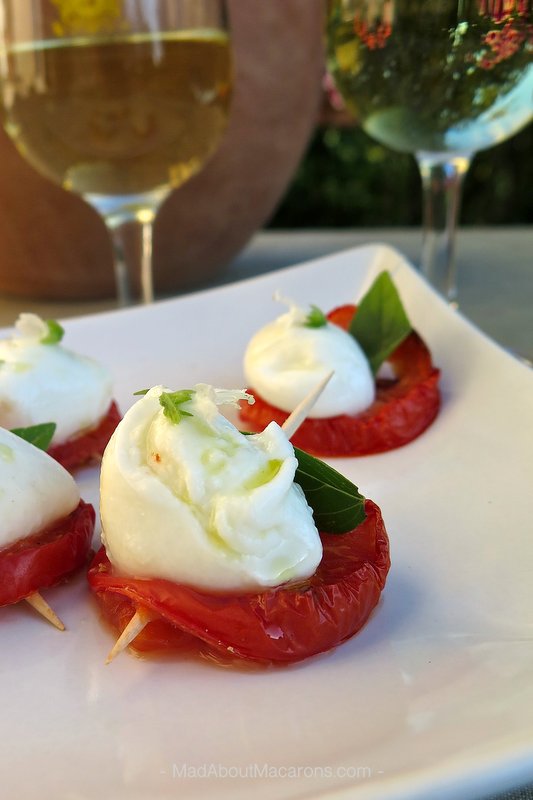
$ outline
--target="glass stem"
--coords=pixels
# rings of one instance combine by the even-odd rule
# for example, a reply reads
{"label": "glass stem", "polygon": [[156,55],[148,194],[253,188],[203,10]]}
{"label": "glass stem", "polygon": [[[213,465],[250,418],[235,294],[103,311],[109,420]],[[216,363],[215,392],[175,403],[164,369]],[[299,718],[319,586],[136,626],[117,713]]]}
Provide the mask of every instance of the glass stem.
{"label": "glass stem", "polygon": [[152,303],[154,299],[153,279],[152,256],[153,226],[153,219],[148,222],[140,222],[141,230],[141,288],[142,298],[144,303]]}
{"label": "glass stem", "polygon": [[449,302],[453,303],[457,298],[456,275],[456,233],[460,207],[462,183],[471,161],[471,154],[458,154],[419,152],[416,155],[422,179],[423,197],[423,237],[421,267],[422,272],[431,285],[444,295]]}
{"label": "glass stem", "polygon": [[107,218],[107,222],[112,238],[114,253],[114,264],[118,303],[122,306],[127,306],[139,301],[143,303],[151,303],[154,299],[152,257],[152,241],[155,212],[147,211],[131,220],[124,220],[123,216],[116,220]]}

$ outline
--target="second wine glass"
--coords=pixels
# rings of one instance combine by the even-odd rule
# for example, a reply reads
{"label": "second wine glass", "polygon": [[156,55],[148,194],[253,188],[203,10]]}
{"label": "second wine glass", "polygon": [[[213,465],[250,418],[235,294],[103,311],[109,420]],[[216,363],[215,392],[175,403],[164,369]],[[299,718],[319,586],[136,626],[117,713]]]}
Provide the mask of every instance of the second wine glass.
{"label": "second wine glass", "polygon": [[530,2],[526,0],[328,0],[327,26],[329,66],[341,95],[369,135],[393,149],[415,154],[422,175],[424,232],[421,269],[430,282],[451,301],[456,299],[455,238],[462,180],[476,151],[493,146],[511,136],[528,123],[532,116],[533,67],[531,60],[531,31]]}
{"label": "second wine glass", "polygon": [[[81,196],[101,214],[111,233],[115,250],[116,280],[119,303],[129,304],[138,294],[145,303],[153,300],[152,251],[152,229],[157,210],[170,191],[178,187],[199,171],[219,142],[227,125],[232,87],[232,63],[224,0],[56,0],[0,0],[0,70],[4,126],[22,155],[42,174]],[[140,235],[141,260],[139,269],[124,261],[123,234],[132,221]]]}

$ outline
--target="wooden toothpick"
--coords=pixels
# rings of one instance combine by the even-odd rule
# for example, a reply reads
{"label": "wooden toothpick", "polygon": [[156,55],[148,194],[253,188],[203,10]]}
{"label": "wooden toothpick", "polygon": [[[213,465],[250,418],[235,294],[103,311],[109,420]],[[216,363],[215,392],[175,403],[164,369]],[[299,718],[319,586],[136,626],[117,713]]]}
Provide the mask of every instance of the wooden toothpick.
{"label": "wooden toothpick", "polygon": [[331,371],[297,406],[281,426],[288,439],[290,439],[306,418],[335,372]]}
{"label": "wooden toothpick", "polygon": [[25,598],[25,601],[43,617],[59,630],[63,631],[65,630],[65,626],[61,620],[40,594],[41,593],[35,592]]}
{"label": "wooden toothpick", "polygon": [[106,658],[105,664],[109,664],[116,656],[128,647],[131,643],[141,632],[144,628],[156,615],[145,609],[139,609],[134,614],[128,624],[124,629]]}

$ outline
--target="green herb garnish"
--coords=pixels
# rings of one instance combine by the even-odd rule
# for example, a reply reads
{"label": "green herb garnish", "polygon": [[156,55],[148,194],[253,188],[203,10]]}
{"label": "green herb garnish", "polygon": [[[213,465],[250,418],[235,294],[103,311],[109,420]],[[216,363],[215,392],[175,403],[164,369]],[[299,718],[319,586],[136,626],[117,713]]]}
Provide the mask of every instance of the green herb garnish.
{"label": "green herb garnish", "polygon": [[191,413],[182,409],[181,405],[191,400],[194,390],[180,390],[172,393],[162,392],[159,397],[159,401],[164,410],[164,414],[173,424],[179,424],[184,417],[193,417]]}
{"label": "green herb garnish", "polygon": [[349,332],[357,341],[363,350],[375,375],[381,365],[396,348],[407,336],[411,332],[412,328],[396,288],[388,272],[384,271],[380,273],[360,303],[349,328]]}
{"label": "green herb garnish", "polygon": [[[183,403],[190,401],[194,393],[194,390],[185,389],[174,392],[162,392],[159,397],[160,404],[163,408],[166,417],[175,424],[179,424],[183,417],[191,417],[194,415],[189,412],[184,410],[180,407]],[[132,393],[136,396],[144,396],[148,393],[149,389],[142,389]]]}
{"label": "green herb garnish", "polygon": [[313,517],[317,528],[321,531],[334,534],[340,534],[345,533],[355,528],[365,520],[366,516],[364,508],[365,499],[359,492],[357,487],[337,471],[325,463],[294,447],[295,455],[298,461],[298,467],[295,476],[295,482],[299,484],[304,492],[307,501],[313,511]]}
{"label": "green herb garnish", "polygon": [[48,449],[56,429],[56,423],[51,422],[25,427],[12,429],[11,432],[38,448],[45,451]]}
{"label": "green herb garnish", "polygon": [[327,319],[321,309],[314,305],[311,305],[311,309],[306,318],[304,325],[305,327],[314,328],[318,328],[323,327],[327,325]]}
{"label": "green herb garnish", "polygon": [[60,324],[55,320],[46,320],[45,323],[49,331],[40,339],[40,343],[46,345],[51,344],[55,344],[59,343],[62,339],[64,335],[64,330]]}

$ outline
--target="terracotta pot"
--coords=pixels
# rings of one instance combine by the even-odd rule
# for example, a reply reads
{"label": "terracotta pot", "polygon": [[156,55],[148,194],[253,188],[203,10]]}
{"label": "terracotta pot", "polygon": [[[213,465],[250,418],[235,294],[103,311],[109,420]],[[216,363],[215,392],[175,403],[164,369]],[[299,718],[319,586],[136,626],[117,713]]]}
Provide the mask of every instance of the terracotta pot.
{"label": "terracotta pot", "polygon": [[[236,67],[236,83],[229,128],[220,148],[203,171],[169,197],[161,209],[155,228],[154,267],[156,290],[171,291],[202,283],[222,269],[268,219],[284,192],[301,157],[316,120],[323,60],[321,42],[322,0],[229,0]],[[111,245],[103,222],[81,199],[66,192],[37,175],[18,154],[5,134],[0,134],[0,293],[48,299],[87,299],[114,295]]]}

